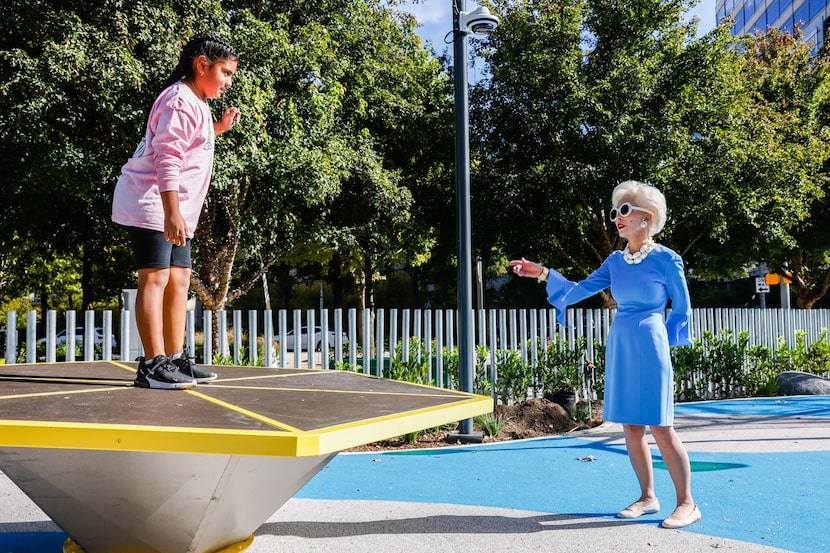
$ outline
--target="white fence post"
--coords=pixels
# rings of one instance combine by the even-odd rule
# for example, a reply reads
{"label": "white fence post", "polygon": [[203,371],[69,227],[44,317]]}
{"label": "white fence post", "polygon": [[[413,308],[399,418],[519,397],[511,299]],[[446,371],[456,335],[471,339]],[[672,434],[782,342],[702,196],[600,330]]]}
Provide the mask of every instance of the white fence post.
{"label": "white fence post", "polygon": [[106,361],[112,360],[112,335],[113,337],[112,328],[112,311],[107,310],[103,312],[102,327],[103,333],[102,346],[102,359]]}
{"label": "white fence post", "polygon": [[377,368],[376,375],[381,378],[384,374],[385,346],[384,333],[385,327],[384,314],[384,310],[376,310],[375,323],[375,348]]}
{"label": "white fence post", "polygon": [[440,387],[444,387],[444,362],[443,358],[444,340],[443,310],[439,309],[435,311],[435,344],[436,348],[435,379],[436,386]]}
{"label": "white fence post", "polygon": [[[342,335],[344,334],[343,327],[342,308],[336,308],[334,312],[335,321],[334,322],[335,339],[334,346],[335,349],[334,358],[336,366],[343,363],[343,351],[344,345],[342,341]],[[349,334],[349,345],[353,339]]]}
{"label": "white fence post", "polygon": [[203,332],[204,336],[203,347],[203,363],[210,365],[213,361],[213,314],[212,310],[203,310]]}
{"label": "white fence post", "polygon": [[497,371],[497,353],[498,349],[497,345],[497,327],[496,320],[497,314],[496,310],[489,310],[488,315],[488,330],[490,353],[490,365],[489,378],[491,386],[491,395],[495,401],[497,398],[496,388],[495,384],[498,376]]}
{"label": "white fence post", "polygon": [[241,310],[233,310],[232,314],[233,336],[233,353],[232,355],[234,364],[239,365],[241,362],[242,334],[242,314]]}
{"label": "white fence post", "polygon": [[132,362],[136,359],[130,356],[132,334],[130,329],[131,325],[131,319],[135,320],[131,311],[123,310],[121,311],[120,332],[120,337],[119,341],[120,349],[120,353],[119,357],[122,362]]}
{"label": "white fence post", "polygon": [[[307,362],[306,366],[310,368],[316,368],[315,353],[317,344],[316,329],[316,323],[315,310],[310,309],[307,310],[306,323],[308,341],[307,346]],[[296,333],[296,326],[295,328],[295,335]]]}
{"label": "white fence post", "polygon": [[227,311],[223,309],[217,312],[217,322],[218,342],[216,345],[219,355],[225,358],[230,357],[230,351],[228,341],[228,330]]}
{"label": "white fence post", "polygon": [[370,317],[371,317],[369,309],[365,308],[363,311],[361,335],[363,372],[365,374],[370,374],[371,356],[372,355],[371,348]]}
{"label": "white fence post", "polygon": [[397,352],[398,336],[398,310],[394,308],[390,310],[389,325],[389,342],[390,364],[391,369],[391,362],[395,357]]}
{"label": "white fence post", "polygon": [[28,310],[26,317],[27,322],[26,335],[26,363],[35,363],[37,358],[37,339],[36,330],[37,312],[33,310]]}
{"label": "white fence post", "polygon": [[[122,360],[132,361],[144,355],[143,348],[138,331],[135,315],[135,305],[137,293],[137,289],[122,289],[122,310],[127,312],[122,315],[127,318],[127,325],[129,337],[126,341],[129,349],[121,348],[121,356]],[[123,338],[124,334],[122,334],[122,344],[125,342]]]}
{"label": "white fence post", "polygon": [[55,310],[47,310],[46,331],[46,362],[56,362],[56,339],[57,327],[56,318],[57,314]]}
{"label": "white fence post", "polygon": [[273,367],[275,363],[274,336],[274,330],[271,310],[265,310],[264,315],[263,329],[264,339],[264,367]]}
{"label": "white fence post", "polygon": [[86,361],[94,360],[95,356],[95,344],[94,340],[95,336],[95,312],[92,310],[86,310],[84,313],[84,326],[83,349],[83,359]]}
{"label": "white fence post", "polygon": [[248,315],[248,344],[249,352],[248,356],[249,362],[252,366],[257,366],[259,357],[258,342],[258,336],[257,311],[253,310],[249,310]]}
{"label": "white fence post", "polygon": [[75,347],[76,342],[75,337],[76,320],[75,316],[76,314],[74,310],[66,311],[66,333],[65,335],[66,339],[65,343],[66,349],[66,361],[71,362],[75,361],[75,356],[76,352]]}
{"label": "white fence post", "polygon": [[278,367],[286,367],[287,351],[285,345],[287,341],[287,310],[278,310],[278,332],[280,348],[279,349],[279,358]]}
{"label": "white fence post", "polygon": [[321,341],[320,354],[321,369],[329,369],[329,364],[328,360],[330,347],[333,345],[330,342],[329,331],[331,327],[329,320],[329,313],[328,309],[322,308],[320,314]]}
{"label": "white fence post", "polygon": [[195,320],[196,314],[194,310],[189,310],[186,312],[185,323],[185,342],[182,353],[186,356],[192,356],[195,358],[196,353],[195,336]]}
{"label": "white fence post", "polygon": [[15,310],[7,311],[6,327],[5,360],[6,364],[15,364],[17,355],[17,314]]}
{"label": "white fence post", "polygon": [[437,382],[437,365],[432,362],[432,357],[433,353],[432,348],[434,335],[433,330],[433,316],[439,316],[431,309],[427,309],[423,311],[423,329],[424,327],[422,342],[425,346],[425,349],[428,356],[426,362],[428,369],[428,374],[427,378],[433,381]]}

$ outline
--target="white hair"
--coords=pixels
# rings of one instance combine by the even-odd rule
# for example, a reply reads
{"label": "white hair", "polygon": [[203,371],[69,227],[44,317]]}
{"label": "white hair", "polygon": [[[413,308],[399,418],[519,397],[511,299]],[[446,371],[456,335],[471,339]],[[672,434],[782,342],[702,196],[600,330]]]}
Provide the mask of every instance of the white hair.
{"label": "white hair", "polygon": [[663,228],[665,224],[667,215],[667,209],[665,197],[656,187],[634,180],[628,180],[618,184],[612,192],[612,202],[615,207],[621,198],[627,195],[633,199],[636,206],[648,209],[652,216],[649,226],[648,233],[651,236],[658,234]]}

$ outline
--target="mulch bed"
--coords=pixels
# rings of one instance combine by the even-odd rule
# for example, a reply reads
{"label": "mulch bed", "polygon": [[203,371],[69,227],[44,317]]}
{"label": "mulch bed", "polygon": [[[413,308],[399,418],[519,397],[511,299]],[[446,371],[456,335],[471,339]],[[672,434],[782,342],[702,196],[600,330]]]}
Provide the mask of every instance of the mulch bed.
{"label": "mulch bed", "polygon": [[[545,399],[530,399],[520,404],[495,406],[494,414],[503,421],[501,432],[496,436],[484,436],[484,442],[489,443],[567,434],[576,431],[595,427],[602,423],[602,401],[591,402],[591,417],[587,420],[577,422],[563,406]],[[446,428],[426,430],[420,433],[414,441],[404,436],[364,445],[346,451],[363,452],[443,447],[457,445],[446,440],[455,428]],[[581,401],[576,411],[587,413],[587,403]]]}

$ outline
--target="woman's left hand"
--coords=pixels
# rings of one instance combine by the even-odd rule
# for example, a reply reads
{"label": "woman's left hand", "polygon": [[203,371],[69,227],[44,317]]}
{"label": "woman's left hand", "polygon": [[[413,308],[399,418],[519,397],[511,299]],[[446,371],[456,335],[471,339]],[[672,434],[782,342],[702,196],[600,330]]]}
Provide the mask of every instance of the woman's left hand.
{"label": "woman's left hand", "polygon": [[229,107],[224,112],[221,120],[217,123],[215,131],[217,135],[221,134],[229,130],[237,123],[238,123],[241,117],[241,111],[236,107]]}

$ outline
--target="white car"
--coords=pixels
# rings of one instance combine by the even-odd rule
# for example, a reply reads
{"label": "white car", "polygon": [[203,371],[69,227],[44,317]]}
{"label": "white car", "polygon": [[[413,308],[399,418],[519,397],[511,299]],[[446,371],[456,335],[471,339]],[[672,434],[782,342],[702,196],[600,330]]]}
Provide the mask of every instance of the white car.
{"label": "white car", "polygon": [[[290,330],[286,334],[284,347],[286,351],[294,351],[295,347],[296,339],[294,330]],[[300,350],[308,350],[309,346],[309,336],[308,327],[302,327],[300,331]],[[313,342],[315,351],[320,351],[322,343],[322,328],[316,325],[314,332]],[[335,347],[335,330],[328,329],[328,344],[330,348]],[[346,333],[341,333],[341,339],[343,344],[348,344],[348,339]],[[274,339],[275,345],[280,345],[280,336],[278,334]]]}
{"label": "white car", "polygon": [[[103,345],[104,340],[103,329],[95,326],[93,336],[93,342],[95,346]],[[56,334],[55,344],[58,345],[65,344],[67,339],[67,331],[64,329]],[[77,344],[81,344],[84,339],[84,327],[75,327],[75,340]],[[112,333],[110,337],[111,346],[113,350],[117,348],[117,342],[115,337]],[[46,343],[46,338],[42,338],[38,341],[41,345]]]}

